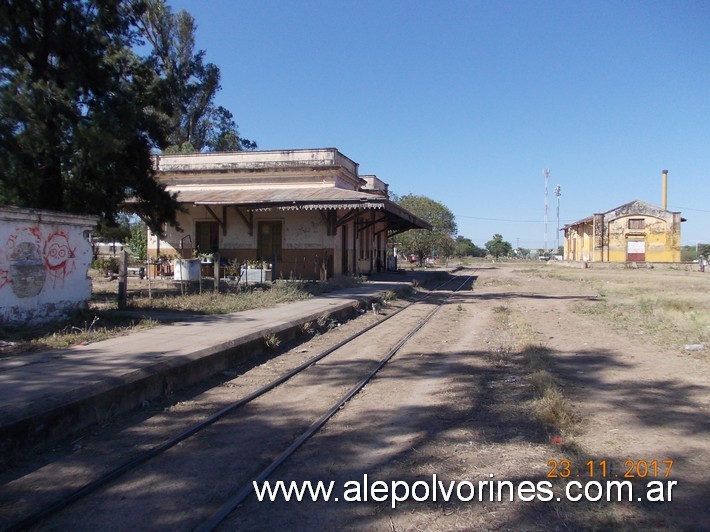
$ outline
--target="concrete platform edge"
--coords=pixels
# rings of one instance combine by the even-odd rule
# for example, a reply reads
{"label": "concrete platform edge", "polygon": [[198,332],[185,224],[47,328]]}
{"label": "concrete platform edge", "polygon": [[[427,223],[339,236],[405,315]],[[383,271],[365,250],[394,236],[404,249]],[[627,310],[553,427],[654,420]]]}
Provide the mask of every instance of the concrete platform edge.
{"label": "concrete platform edge", "polygon": [[[266,349],[263,337],[274,333],[282,343],[292,341],[301,334],[301,327],[304,323],[317,320],[323,313],[318,313],[299,317],[290,322],[269,326],[242,337],[205,348],[169,361],[161,361],[134,371],[130,371],[120,377],[108,377],[98,382],[75,389],[61,395],[47,396],[30,404],[4,406],[0,412],[0,464],[15,452],[39,444],[50,444],[73,435],[90,426],[106,422],[113,417],[130,411],[149,401],[166,396],[218,374],[228,368],[263,354]],[[339,320],[356,314],[356,303],[363,302],[367,304],[377,299],[379,293],[369,296],[355,297],[334,305],[328,311],[329,316]]]}

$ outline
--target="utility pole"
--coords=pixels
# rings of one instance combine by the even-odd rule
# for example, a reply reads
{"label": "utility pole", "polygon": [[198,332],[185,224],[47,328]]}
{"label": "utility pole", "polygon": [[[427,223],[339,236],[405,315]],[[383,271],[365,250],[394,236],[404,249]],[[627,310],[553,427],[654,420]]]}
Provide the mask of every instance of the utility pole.
{"label": "utility pole", "polygon": [[546,167],[543,171],[545,180],[544,197],[544,240],[543,253],[547,253],[548,249],[548,242],[547,238],[548,236],[547,224],[548,218],[548,182],[550,171]]}
{"label": "utility pole", "polygon": [[560,247],[559,243],[560,227],[560,212],[559,210],[560,204],[561,188],[559,184],[555,187],[555,192],[557,204],[557,233],[556,247],[555,254],[559,253],[559,247]]}

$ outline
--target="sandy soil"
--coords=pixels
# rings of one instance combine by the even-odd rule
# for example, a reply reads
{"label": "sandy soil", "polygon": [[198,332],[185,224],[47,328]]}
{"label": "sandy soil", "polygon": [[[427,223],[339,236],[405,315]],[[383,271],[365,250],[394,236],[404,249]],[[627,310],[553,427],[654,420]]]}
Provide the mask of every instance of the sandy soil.
{"label": "sandy soil", "polygon": [[[441,503],[406,501],[393,510],[389,501],[381,503],[260,503],[253,498],[236,512],[224,528],[338,528],[392,530],[511,529],[704,529],[709,523],[706,463],[710,456],[708,413],[708,362],[662,348],[651,338],[623,333],[570,311],[575,303],[594,304],[597,295],[572,284],[508,268],[480,270],[473,291],[458,296],[437,317],[437,325],[425,328],[383,373],[286,466],[273,475],[275,480],[335,480],[338,487],[350,480],[384,480],[429,481],[433,474],[446,481],[502,479],[516,482],[544,480],[551,469],[550,460],[570,460],[573,480],[589,481],[589,461],[593,461],[595,480],[617,479],[641,460],[660,463],[657,474],[633,481],[640,490],[649,480],[677,480],[672,502],[576,503],[562,501]],[[571,431],[560,433],[534,422],[530,386],[514,363],[496,364],[494,353],[515,349],[517,332],[500,325],[494,317],[501,306],[515,310],[532,330],[536,343],[551,350],[553,367],[581,422]],[[666,460],[674,460],[669,479],[665,479]],[[600,477],[599,465],[606,460],[607,478]],[[557,496],[565,480],[554,479]]]}
{"label": "sandy soil", "polygon": [[[478,268],[473,288],[457,295],[396,356],[391,363],[270,478],[275,481],[334,481],[339,502],[258,502],[254,495],[229,516],[222,529],[515,530],[617,529],[646,530],[701,530],[710,523],[706,467],[710,454],[708,409],[710,382],[707,360],[663,347],[656,338],[616,328],[572,311],[576,305],[595,305],[596,295],[585,284],[565,282],[519,268]],[[295,383],[262,412],[250,410],[244,419],[206,437],[206,459],[176,473],[166,461],[156,464],[147,477],[130,479],[44,524],[42,529],[123,529],[135,518],[133,529],[189,530],[235,490],[224,480],[257,471],[276,456],[267,443],[291,441],[305,422],[330,405],[345,388],[346,369],[367,364],[379,345],[399,339],[391,330],[372,343],[358,346],[350,356],[324,364],[306,380]],[[122,418],[1,474],[0,517],[12,515],[90,480],[97,470],[120,462],[233,400],[376,319],[369,313],[262,363],[239,368],[196,390]],[[506,480],[516,483],[551,480],[556,496],[550,501],[405,501],[392,508],[391,501],[344,502],[344,484],[352,480],[430,482],[434,473],[443,482]],[[633,481],[638,490],[650,480],[676,481],[671,502],[557,502],[568,480],[589,481],[588,461],[596,466],[593,480],[604,481],[624,474],[630,461],[658,462],[658,472]],[[553,371],[580,420],[572,429],[561,431],[537,422],[530,376],[515,355],[530,339],[550,352]],[[548,479],[553,465],[569,459],[571,478]],[[191,457],[200,452],[198,444],[180,444],[176,456]],[[219,471],[207,474],[206,461],[217,461]],[[516,315],[516,322],[500,320],[505,311]],[[604,460],[608,475],[603,479],[597,470]],[[674,462],[669,478],[665,478],[668,459]],[[256,457],[247,448],[262,449]]]}

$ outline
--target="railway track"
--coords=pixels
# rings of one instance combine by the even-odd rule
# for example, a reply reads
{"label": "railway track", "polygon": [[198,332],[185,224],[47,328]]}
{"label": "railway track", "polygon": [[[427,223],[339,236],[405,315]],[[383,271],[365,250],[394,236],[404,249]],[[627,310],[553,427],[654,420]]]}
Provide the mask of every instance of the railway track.
{"label": "railway track", "polygon": [[[217,487],[218,495],[209,495],[205,509],[187,513],[191,516],[179,521],[194,523],[198,514],[199,524],[190,526],[199,530],[212,530],[251,494],[253,481],[263,481],[302,445],[322,428],[326,422],[364,387],[421,328],[425,326],[452,295],[471,283],[473,275],[456,276],[434,289],[428,296],[387,315],[330,348],[309,359],[294,369],[209,416],[201,422],[186,429],[12,525],[7,530],[24,530],[37,526],[41,528],[52,517],[51,528],[73,523],[75,517],[102,506],[88,503],[89,495],[96,494],[109,499],[130,492],[140,502],[142,495],[133,491],[162,476],[158,471],[164,471],[172,462],[189,469],[187,456],[219,454],[215,459],[218,464],[224,458],[223,451],[242,453],[244,449],[256,449],[254,462],[247,466],[229,467],[230,486],[224,490],[235,494],[227,498],[222,491],[223,486]],[[331,407],[324,413],[302,407],[309,401],[307,393],[318,393],[321,400],[330,399]],[[260,436],[267,436],[273,446],[266,449],[259,441]],[[191,474],[199,474],[202,466],[192,466]],[[174,448],[177,457],[169,457],[167,451]],[[217,505],[213,502],[217,496],[222,502]],[[238,483],[231,483],[233,478],[243,479]],[[317,387],[328,382],[327,388]],[[119,487],[125,481],[127,488]],[[76,512],[75,516],[62,516]]]}

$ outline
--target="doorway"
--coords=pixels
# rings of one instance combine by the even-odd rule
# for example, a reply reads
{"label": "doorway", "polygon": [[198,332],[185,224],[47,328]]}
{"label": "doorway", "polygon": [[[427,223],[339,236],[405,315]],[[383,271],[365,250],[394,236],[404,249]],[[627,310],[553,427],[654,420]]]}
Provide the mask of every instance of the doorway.
{"label": "doorway", "polygon": [[281,260],[282,252],[282,243],[283,225],[281,221],[264,221],[258,223],[257,254],[257,259],[273,263]]}
{"label": "doorway", "polygon": [[641,240],[628,240],[627,243],[627,261],[632,262],[645,262],[645,241]]}

